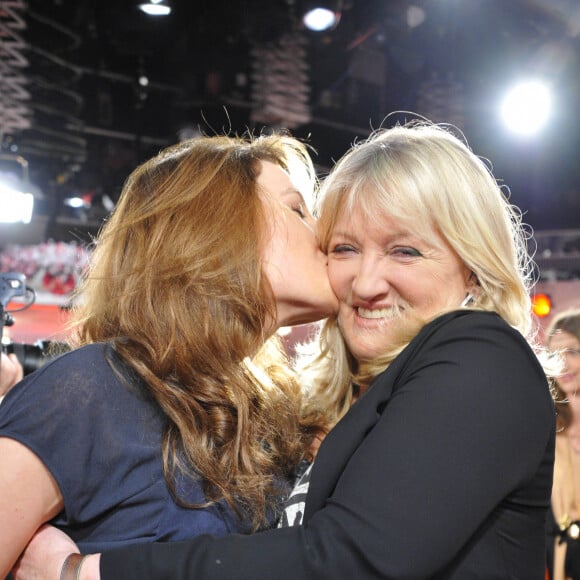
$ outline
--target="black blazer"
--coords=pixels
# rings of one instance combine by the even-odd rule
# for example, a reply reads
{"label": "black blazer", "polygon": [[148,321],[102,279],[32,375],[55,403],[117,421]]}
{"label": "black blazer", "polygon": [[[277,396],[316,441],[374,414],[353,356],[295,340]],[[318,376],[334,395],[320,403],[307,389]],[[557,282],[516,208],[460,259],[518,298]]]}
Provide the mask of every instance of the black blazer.
{"label": "black blazer", "polygon": [[103,579],[131,578],[292,580],[303,579],[422,579],[543,580],[545,567],[545,519],[550,500],[556,415],[543,370],[525,340],[496,314],[459,311],[443,315],[424,328],[323,441],[313,468],[303,526],[263,532],[251,536],[201,537],[175,544],[141,544],[102,555],[101,574]]}

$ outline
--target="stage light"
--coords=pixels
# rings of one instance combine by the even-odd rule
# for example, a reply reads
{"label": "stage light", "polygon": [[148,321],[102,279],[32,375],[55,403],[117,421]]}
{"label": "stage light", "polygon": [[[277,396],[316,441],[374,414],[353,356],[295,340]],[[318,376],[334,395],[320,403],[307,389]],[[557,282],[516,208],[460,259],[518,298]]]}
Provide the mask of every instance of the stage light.
{"label": "stage light", "polygon": [[75,209],[87,208],[91,204],[87,204],[86,200],[81,197],[77,196],[74,196],[63,199],[63,204],[68,207]]}
{"label": "stage light", "polygon": [[545,125],[550,117],[552,96],[548,87],[539,81],[527,81],[514,86],[507,94],[501,106],[501,114],[504,122],[509,129],[516,133],[523,135],[532,135],[540,131]]}
{"label": "stage light", "polygon": [[139,9],[145,13],[149,15],[156,16],[165,16],[171,14],[171,8],[168,3],[163,0],[150,0],[149,2],[143,3],[139,5]]}
{"label": "stage light", "polygon": [[332,29],[337,26],[341,16],[341,2],[337,0],[318,0],[316,1],[306,2],[304,6],[303,17],[303,21],[306,27],[310,30],[318,32]]}
{"label": "stage light", "polygon": [[31,222],[34,203],[34,197],[28,175],[28,163],[23,157],[10,154],[0,154],[0,223],[22,223],[27,224]]}
{"label": "stage light", "polygon": [[551,298],[548,294],[540,293],[532,296],[532,310],[534,314],[540,318],[544,318],[550,314],[552,309],[552,302]]}
{"label": "stage light", "polygon": [[33,194],[16,190],[0,182],[0,206],[2,209],[0,212],[0,222],[5,223],[30,223],[32,215],[34,202],[34,198]]}

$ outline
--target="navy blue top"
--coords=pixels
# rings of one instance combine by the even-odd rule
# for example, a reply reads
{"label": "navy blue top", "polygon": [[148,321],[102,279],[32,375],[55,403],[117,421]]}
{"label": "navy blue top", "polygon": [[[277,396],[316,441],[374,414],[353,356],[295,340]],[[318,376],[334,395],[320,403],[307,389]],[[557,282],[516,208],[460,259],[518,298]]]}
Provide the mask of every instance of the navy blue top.
{"label": "navy blue top", "polygon": [[[158,405],[136,379],[132,387],[119,381],[109,361],[120,360],[111,347],[103,344],[92,344],[61,356],[27,377],[9,392],[0,406],[0,435],[18,440],[32,450],[50,471],[57,483],[64,499],[64,510],[52,523],[71,536],[79,545],[82,551],[94,552],[131,543],[186,539],[202,533],[222,535],[242,529],[232,512],[225,504],[202,509],[186,509],[177,505],[168,490],[162,469],[161,438],[165,417]],[[177,483],[186,500],[193,502],[204,502],[200,482],[182,482]]]}

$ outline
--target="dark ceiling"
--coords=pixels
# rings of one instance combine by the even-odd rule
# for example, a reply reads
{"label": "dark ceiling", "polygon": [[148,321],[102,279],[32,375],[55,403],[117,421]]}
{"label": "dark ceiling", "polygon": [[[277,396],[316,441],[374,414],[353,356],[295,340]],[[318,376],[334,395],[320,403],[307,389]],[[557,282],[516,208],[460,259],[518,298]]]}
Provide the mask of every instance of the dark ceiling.
{"label": "dark ceiling", "polygon": [[[137,164],[186,134],[236,132],[268,126],[287,126],[298,136],[309,139],[321,168],[328,168],[356,138],[364,137],[393,111],[414,111],[437,121],[454,123],[461,129],[476,152],[492,160],[496,176],[512,188],[512,200],[526,211],[525,220],[537,229],[580,228],[580,0],[345,0],[340,24],[331,33],[306,33],[296,22],[303,0],[172,0],[173,14],[157,19],[137,11],[137,0],[31,0],[19,11],[27,25],[19,33],[28,45],[25,53],[30,127],[4,136],[4,151],[11,147],[29,161],[31,179],[45,194],[45,210],[54,212],[62,199],[72,193],[117,196],[124,179]],[[540,76],[552,84],[557,100],[551,123],[539,138],[526,140],[509,135],[500,123],[497,111],[499,98],[512,82],[528,75]],[[140,75],[149,78],[148,86],[138,84]]]}

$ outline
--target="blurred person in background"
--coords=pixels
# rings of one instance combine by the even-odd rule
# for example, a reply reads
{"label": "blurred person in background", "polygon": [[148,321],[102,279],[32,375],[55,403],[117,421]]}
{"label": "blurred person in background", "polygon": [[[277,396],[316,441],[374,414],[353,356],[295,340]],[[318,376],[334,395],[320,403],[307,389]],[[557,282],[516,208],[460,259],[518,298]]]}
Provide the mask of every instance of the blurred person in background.
{"label": "blurred person in background", "polygon": [[553,518],[549,527],[549,563],[551,571],[551,580],[580,580],[580,309],[573,309],[557,314],[547,330],[547,342],[549,349],[562,357],[564,365],[561,375],[556,378],[557,397],[557,425],[556,448],[552,497],[552,512]]}

